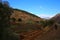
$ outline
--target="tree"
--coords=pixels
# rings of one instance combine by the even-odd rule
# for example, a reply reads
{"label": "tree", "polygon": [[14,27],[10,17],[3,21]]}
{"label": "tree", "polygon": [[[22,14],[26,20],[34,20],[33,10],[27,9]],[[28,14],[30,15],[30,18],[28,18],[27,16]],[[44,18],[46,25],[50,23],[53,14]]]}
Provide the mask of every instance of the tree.
{"label": "tree", "polygon": [[18,21],[21,22],[22,20],[23,19],[19,18]]}
{"label": "tree", "polygon": [[16,20],[15,18],[11,18],[11,19],[14,23]]}
{"label": "tree", "polygon": [[50,19],[49,21],[48,19],[47,25],[52,26],[55,22],[55,20]]}
{"label": "tree", "polygon": [[12,12],[11,10],[12,10],[10,6],[6,5],[6,6],[2,3],[0,3],[0,40],[9,40],[5,37],[7,37],[7,30],[10,26],[10,16]]}
{"label": "tree", "polygon": [[47,26],[47,20],[42,20],[41,22],[40,20],[40,25],[44,27],[43,28]]}
{"label": "tree", "polygon": [[44,27],[48,26],[52,26],[55,22],[55,21],[51,19],[49,20],[44,20],[40,21],[40,24]]}

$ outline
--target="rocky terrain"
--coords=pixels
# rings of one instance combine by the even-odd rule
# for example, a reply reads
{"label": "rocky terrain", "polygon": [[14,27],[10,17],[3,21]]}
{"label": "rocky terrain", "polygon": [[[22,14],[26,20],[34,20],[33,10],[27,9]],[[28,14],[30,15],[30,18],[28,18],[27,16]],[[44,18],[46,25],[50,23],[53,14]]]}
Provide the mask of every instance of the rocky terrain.
{"label": "rocky terrain", "polygon": [[59,23],[60,23],[60,13],[56,14],[54,17],[50,18],[54,20]]}
{"label": "rocky terrain", "polygon": [[[16,20],[16,22],[22,22],[26,23],[30,21],[38,22],[43,19],[41,19],[41,18],[31,13],[27,12],[23,10],[15,9],[12,10],[15,12],[12,13],[11,18],[15,18]],[[19,21],[20,20],[22,21]]]}

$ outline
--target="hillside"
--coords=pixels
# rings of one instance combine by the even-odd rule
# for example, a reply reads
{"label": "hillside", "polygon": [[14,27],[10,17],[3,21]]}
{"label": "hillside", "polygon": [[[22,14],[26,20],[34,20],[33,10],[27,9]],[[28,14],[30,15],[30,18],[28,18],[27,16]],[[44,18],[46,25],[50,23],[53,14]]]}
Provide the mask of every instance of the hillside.
{"label": "hillside", "polygon": [[56,31],[54,28],[49,31],[42,36],[43,37],[37,36],[39,37],[35,40],[60,40],[60,25],[58,25],[58,29]]}
{"label": "hillside", "polygon": [[54,21],[60,23],[60,13],[58,14],[57,14],[53,17],[50,19],[56,20]]}
{"label": "hillside", "polygon": [[[11,18],[15,18],[17,23],[18,22],[26,23],[31,21],[38,22],[42,19],[41,18],[31,13],[27,12],[23,10],[15,9],[12,10],[15,12],[12,13]],[[19,21],[20,20],[22,21]]]}
{"label": "hillside", "polygon": [[[53,24],[51,24],[51,21],[49,23],[47,22],[48,23],[48,26],[45,27],[45,28],[48,27],[46,30],[44,30],[44,28],[43,29],[41,29],[43,26],[40,25],[40,24],[33,24],[31,23],[31,24],[29,24],[31,22],[35,23],[35,22],[37,23],[40,22],[43,19],[37,16],[25,11],[22,10],[14,9],[14,13],[11,15],[11,18],[15,18],[16,19],[16,22],[20,22],[19,24],[16,24],[11,26],[12,27],[11,30],[13,30],[15,33],[17,33],[19,36],[22,35],[24,37],[24,40],[28,40],[29,39],[29,40],[47,40],[48,39],[48,40],[51,39],[51,40],[54,40],[56,37],[58,37],[57,34],[59,35],[59,32],[60,30],[57,30],[56,32],[54,28],[52,28],[53,30],[50,29],[50,27],[49,27],[49,23],[53,26]],[[59,18],[60,18],[60,14],[58,14],[50,19],[57,20],[56,22],[59,22],[60,19]],[[18,21],[20,18],[22,21]],[[43,25],[46,24],[45,22]],[[27,23],[27,24],[24,24],[24,23]],[[20,23],[22,23],[20,24]],[[46,31],[48,31],[46,32]],[[27,34],[27,33],[29,33]],[[43,39],[43,38],[45,38]],[[45,21],[46,22],[46,21]],[[54,21],[55,22],[55,21]],[[42,23],[43,23],[43,22]],[[44,31],[45,31],[45,32]],[[48,36],[49,36],[49,37]],[[48,38],[47,38],[48,37]]]}

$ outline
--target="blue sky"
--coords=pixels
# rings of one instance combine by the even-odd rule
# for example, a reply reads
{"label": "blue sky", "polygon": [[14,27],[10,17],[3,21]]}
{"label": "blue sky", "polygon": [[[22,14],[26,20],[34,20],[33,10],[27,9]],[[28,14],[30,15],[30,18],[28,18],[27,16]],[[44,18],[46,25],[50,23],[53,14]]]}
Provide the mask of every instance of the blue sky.
{"label": "blue sky", "polygon": [[60,0],[7,0],[10,4],[11,7],[21,9],[32,13],[38,16],[43,18],[47,17],[51,17],[57,14],[58,13],[60,13]]}

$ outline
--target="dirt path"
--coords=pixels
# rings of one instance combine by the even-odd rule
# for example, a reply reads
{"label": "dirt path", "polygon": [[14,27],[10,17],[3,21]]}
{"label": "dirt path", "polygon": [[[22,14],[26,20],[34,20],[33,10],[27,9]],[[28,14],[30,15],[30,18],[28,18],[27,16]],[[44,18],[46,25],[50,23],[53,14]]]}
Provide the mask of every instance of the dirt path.
{"label": "dirt path", "polygon": [[52,30],[49,32],[45,34],[41,37],[37,36],[38,37],[34,40],[60,40],[60,25],[57,30]]}

